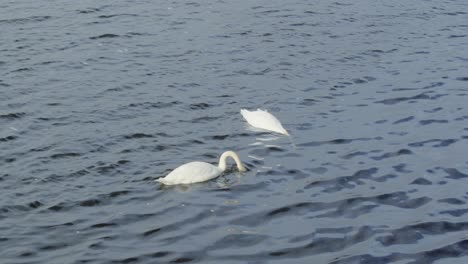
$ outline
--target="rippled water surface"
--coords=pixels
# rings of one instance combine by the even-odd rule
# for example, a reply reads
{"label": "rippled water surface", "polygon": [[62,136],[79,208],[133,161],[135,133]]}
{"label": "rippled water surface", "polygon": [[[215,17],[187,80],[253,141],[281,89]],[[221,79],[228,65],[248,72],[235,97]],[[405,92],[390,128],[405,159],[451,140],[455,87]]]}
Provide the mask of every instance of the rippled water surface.
{"label": "rippled water surface", "polygon": [[[20,1],[0,1],[0,263],[399,263],[468,263],[468,5],[466,1],[304,1]],[[234,169],[213,181],[189,186],[164,187],[153,181],[183,163],[199,159],[215,164],[220,154],[229,149],[237,151],[250,171],[240,174]],[[269,108],[292,134],[291,138],[250,130],[239,113],[240,108]]]}

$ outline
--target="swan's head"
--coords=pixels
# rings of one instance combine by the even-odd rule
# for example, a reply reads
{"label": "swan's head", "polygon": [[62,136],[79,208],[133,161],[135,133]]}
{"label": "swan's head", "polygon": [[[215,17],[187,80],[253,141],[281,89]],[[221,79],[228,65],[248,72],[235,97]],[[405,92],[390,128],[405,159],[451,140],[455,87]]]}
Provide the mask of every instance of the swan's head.
{"label": "swan's head", "polygon": [[242,163],[239,157],[235,152],[231,151],[227,151],[223,153],[220,158],[219,165],[220,168],[223,172],[226,168],[226,161],[227,157],[229,157],[233,158],[236,164],[238,169],[240,172],[244,172],[247,171],[243,164]]}
{"label": "swan's head", "polygon": [[238,170],[241,172],[246,172],[247,170],[243,164],[242,163],[238,163],[240,164],[237,164]]}

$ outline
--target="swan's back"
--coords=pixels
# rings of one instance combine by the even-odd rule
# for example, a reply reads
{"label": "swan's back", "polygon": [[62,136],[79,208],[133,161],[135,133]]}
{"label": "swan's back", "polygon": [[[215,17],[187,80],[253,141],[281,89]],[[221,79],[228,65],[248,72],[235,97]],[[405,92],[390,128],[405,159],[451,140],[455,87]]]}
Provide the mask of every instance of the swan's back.
{"label": "swan's back", "polygon": [[166,185],[183,184],[189,184],[199,182],[207,181],[211,179],[215,178],[220,175],[222,171],[218,167],[208,163],[204,162],[195,161],[181,165],[175,169],[165,177],[157,179],[160,182]]}
{"label": "swan's back", "polygon": [[241,109],[241,114],[248,123],[253,126],[259,128],[263,129],[268,130],[282,134],[289,135],[287,131],[283,127],[279,120],[274,116],[265,110],[258,109],[255,111],[249,111],[245,109]]}

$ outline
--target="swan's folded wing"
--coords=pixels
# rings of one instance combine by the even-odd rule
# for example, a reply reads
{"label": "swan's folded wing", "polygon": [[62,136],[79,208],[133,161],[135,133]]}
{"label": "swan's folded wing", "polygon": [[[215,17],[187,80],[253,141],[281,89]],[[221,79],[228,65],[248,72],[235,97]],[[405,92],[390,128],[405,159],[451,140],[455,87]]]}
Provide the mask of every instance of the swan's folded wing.
{"label": "swan's folded wing", "polygon": [[160,182],[167,185],[182,184],[189,184],[193,183],[206,181],[214,178],[220,175],[221,173],[220,169],[216,166],[203,162],[191,162],[180,166],[175,169],[165,177],[157,180]]}
{"label": "swan's folded wing", "polygon": [[265,112],[259,109],[255,111],[250,111],[245,109],[241,109],[241,114],[247,122],[251,125],[255,127],[262,128],[264,128],[266,122],[267,124],[271,118],[271,117],[267,116],[270,114],[267,111],[265,115]]}
{"label": "swan's folded wing", "polygon": [[243,109],[241,109],[241,113],[245,120],[251,125],[255,127],[283,134],[288,135],[288,133],[283,127],[279,120],[274,116],[268,112],[263,110],[250,111]]}

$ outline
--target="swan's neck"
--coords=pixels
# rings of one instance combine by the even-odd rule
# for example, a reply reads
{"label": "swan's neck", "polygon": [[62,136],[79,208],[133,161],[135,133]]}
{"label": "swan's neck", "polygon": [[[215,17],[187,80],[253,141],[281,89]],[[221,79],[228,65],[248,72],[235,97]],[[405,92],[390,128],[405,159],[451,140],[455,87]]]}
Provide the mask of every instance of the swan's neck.
{"label": "swan's neck", "polygon": [[242,172],[243,171],[247,171],[240,160],[239,156],[234,152],[232,151],[225,151],[221,156],[219,162],[219,168],[223,171],[227,170],[226,169],[226,159],[229,157],[233,158],[236,163],[238,170]]}

